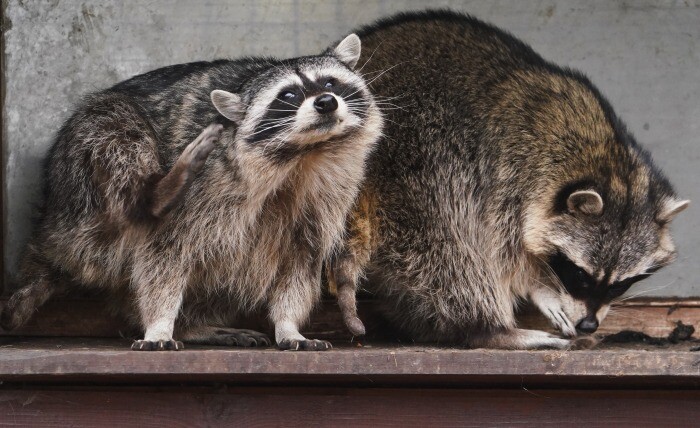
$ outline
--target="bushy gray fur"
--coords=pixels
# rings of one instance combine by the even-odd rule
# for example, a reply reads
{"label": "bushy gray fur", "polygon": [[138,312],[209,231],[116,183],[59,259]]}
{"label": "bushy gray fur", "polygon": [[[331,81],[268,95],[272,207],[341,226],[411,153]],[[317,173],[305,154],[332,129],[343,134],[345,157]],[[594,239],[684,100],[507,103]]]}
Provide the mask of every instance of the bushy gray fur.
{"label": "bushy gray fur", "polygon": [[567,347],[570,341],[541,332],[518,329],[514,313],[519,302],[530,298],[566,337],[595,330],[606,314],[610,303],[637,281],[672,261],[675,255],[667,223],[688,204],[677,198],[672,188],[594,86],[582,74],[550,64],[513,36],[471,17],[445,10],[394,16],[358,31],[365,50],[360,62],[366,75],[376,77],[370,85],[381,106],[386,107],[387,128],[376,152],[370,158],[366,181],[349,224],[345,252],[333,261],[330,269],[349,328],[358,334],[364,331],[354,311],[354,286],[364,272],[368,280],[363,283],[381,303],[388,318],[411,339],[500,348]]}
{"label": "bushy gray fur", "polygon": [[175,65],[140,75],[87,98],[61,129],[49,155],[46,172],[46,200],[40,223],[24,257],[20,279],[25,286],[10,299],[1,319],[4,329],[19,327],[50,295],[63,288],[84,287],[109,291],[113,300],[146,335],[132,346],[137,350],[181,349],[183,341],[223,345],[267,345],[268,339],[260,333],[229,328],[236,318],[256,308],[267,307],[278,345],[286,349],[329,349],[330,343],[304,338],[298,330],[319,298],[321,264],[341,239],[345,218],[355,198],[364,171],[365,160],[381,131],[382,119],[362,78],[352,71],[360,54],[360,40],[352,34],[327,54],[286,60],[252,58]]}

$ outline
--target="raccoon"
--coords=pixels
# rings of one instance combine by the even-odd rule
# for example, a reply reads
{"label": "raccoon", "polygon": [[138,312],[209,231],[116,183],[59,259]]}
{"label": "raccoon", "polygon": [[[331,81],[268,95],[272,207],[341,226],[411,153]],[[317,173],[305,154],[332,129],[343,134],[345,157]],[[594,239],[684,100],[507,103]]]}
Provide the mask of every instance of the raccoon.
{"label": "raccoon", "polygon": [[448,342],[473,347],[521,349],[570,347],[570,340],[540,331],[517,329],[514,311],[520,302],[530,300],[566,338],[595,331],[611,305],[635,283],[673,261],[676,252],[669,233],[669,222],[690,203],[677,197],[672,187],[593,84],[578,71],[561,68],[545,60],[519,39],[470,16],[445,10],[395,15],[357,31],[365,50],[363,72],[374,77],[370,86],[380,107],[386,107],[387,130],[377,150],[370,156],[366,179],[347,226],[348,234],[343,251],[329,263],[330,278],[338,290],[338,299],[348,327],[355,335],[365,332],[355,310],[355,290],[359,277],[366,276],[363,286],[374,293],[388,318],[412,340]]}
{"label": "raccoon", "polygon": [[270,344],[266,336],[258,332],[229,328],[237,317],[266,306],[275,329],[275,341],[282,350],[325,350],[332,346],[326,341],[308,340],[298,332],[319,297],[321,265],[341,239],[345,221],[363,177],[366,157],[382,132],[382,117],[363,79],[353,71],[362,49],[357,35],[350,35],[326,54],[291,59],[251,58],[174,65],[139,75],[97,94],[90,95],[61,129],[50,152],[46,172],[46,201],[41,221],[23,259],[20,279],[25,286],[11,297],[2,315],[2,327],[10,330],[23,324],[53,293],[73,286],[110,291],[113,300],[144,333],[144,339],[133,342],[133,350],[179,350],[185,342],[219,345],[253,346]]}

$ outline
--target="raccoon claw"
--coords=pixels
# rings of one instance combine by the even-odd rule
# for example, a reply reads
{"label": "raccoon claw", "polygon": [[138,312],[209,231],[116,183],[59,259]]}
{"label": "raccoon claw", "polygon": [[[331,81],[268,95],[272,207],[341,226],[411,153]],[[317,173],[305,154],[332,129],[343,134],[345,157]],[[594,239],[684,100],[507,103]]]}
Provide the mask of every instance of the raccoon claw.
{"label": "raccoon claw", "polygon": [[173,340],[149,341],[145,340],[135,340],[131,346],[131,350],[138,351],[176,351],[184,349],[184,346],[182,342]]}
{"label": "raccoon claw", "polygon": [[310,340],[306,339],[302,340],[292,339],[284,339],[278,343],[279,350],[302,351],[325,351],[333,348],[330,342],[322,340]]}
{"label": "raccoon claw", "polygon": [[540,288],[535,290],[531,294],[531,300],[540,311],[549,321],[552,326],[566,337],[576,337],[576,327],[563,310],[560,297],[552,290],[548,288]]}
{"label": "raccoon claw", "polygon": [[548,308],[544,314],[548,319],[554,328],[562,333],[563,336],[570,338],[575,337],[577,333],[575,327],[566,314],[561,310]]}

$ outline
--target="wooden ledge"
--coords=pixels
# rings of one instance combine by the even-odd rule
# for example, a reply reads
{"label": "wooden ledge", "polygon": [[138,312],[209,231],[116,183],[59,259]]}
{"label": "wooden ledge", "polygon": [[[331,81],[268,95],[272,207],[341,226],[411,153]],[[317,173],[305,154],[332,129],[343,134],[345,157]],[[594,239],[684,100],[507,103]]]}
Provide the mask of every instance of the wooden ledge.
{"label": "wooden ledge", "polygon": [[328,352],[292,352],[273,349],[243,349],[191,347],[179,352],[137,352],[129,350],[130,341],[122,339],[4,338],[0,340],[0,382],[83,382],[112,384],[181,383],[221,382],[249,385],[272,385],[384,386],[399,385],[428,386],[576,386],[633,387],[637,386],[700,387],[700,353],[689,351],[692,343],[683,343],[663,348],[617,347],[610,345],[597,350],[575,351],[515,351],[469,350],[415,346],[382,345],[374,344],[361,347],[351,344],[336,343],[337,347]]}
{"label": "wooden ledge", "polygon": [[[117,338],[121,334],[128,334],[119,320],[106,316],[104,306],[99,300],[83,300],[50,301],[21,331],[0,334],[0,381],[63,384],[91,383],[141,385],[152,384],[196,384],[218,382],[249,385],[373,386],[464,387],[539,387],[670,388],[700,386],[700,352],[689,352],[698,342],[683,342],[677,345],[653,346],[646,344],[607,345],[588,351],[512,351],[470,350],[389,344],[397,335],[392,334],[371,301],[360,301],[360,314],[371,335],[361,340],[363,347],[349,337],[334,302],[328,300],[315,314],[304,332],[309,337],[331,340],[336,348],[328,352],[284,352],[273,349],[247,350],[188,346],[184,351],[159,353],[129,351],[130,340]],[[600,334],[609,334],[624,330],[634,330],[658,337],[666,337],[679,320],[700,330],[700,304],[696,301],[633,301],[617,307],[601,326]],[[526,311],[521,318],[521,326],[547,330],[549,324],[535,311]],[[237,326],[269,331],[269,324],[260,316]]]}

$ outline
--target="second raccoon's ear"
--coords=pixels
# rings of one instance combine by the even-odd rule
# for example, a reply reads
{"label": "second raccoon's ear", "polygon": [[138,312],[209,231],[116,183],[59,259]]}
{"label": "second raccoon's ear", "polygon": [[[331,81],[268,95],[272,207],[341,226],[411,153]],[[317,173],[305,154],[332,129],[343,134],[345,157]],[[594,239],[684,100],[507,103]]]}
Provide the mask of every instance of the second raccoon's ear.
{"label": "second raccoon's ear", "polygon": [[223,90],[215,90],[211,92],[211,99],[213,104],[220,114],[238,125],[243,120],[245,113],[245,106],[240,96]]}
{"label": "second raccoon's ear", "polygon": [[671,221],[675,216],[684,210],[689,206],[690,202],[689,200],[679,200],[674,198],[672,199],[666,199],[662,204],[661,210],[657,216],[656,220],[661,223],[667,223]]}
{"label": "second raccoon's ear", "polygon": [[354,69],[360,57],[361,49],[361,43],[359,37],[353,33],[348,36],[339,43],[333,51],[333,55],[337,57],[337,58],[351,69]]}
{"label": "second raccoon's ear", "polygon": [[600,215],[603,210],[603,201],[601,196],[594,190],[580,190],[572,193],[567,200],[567,207],[570,213],[581,213],[587,215]]}

